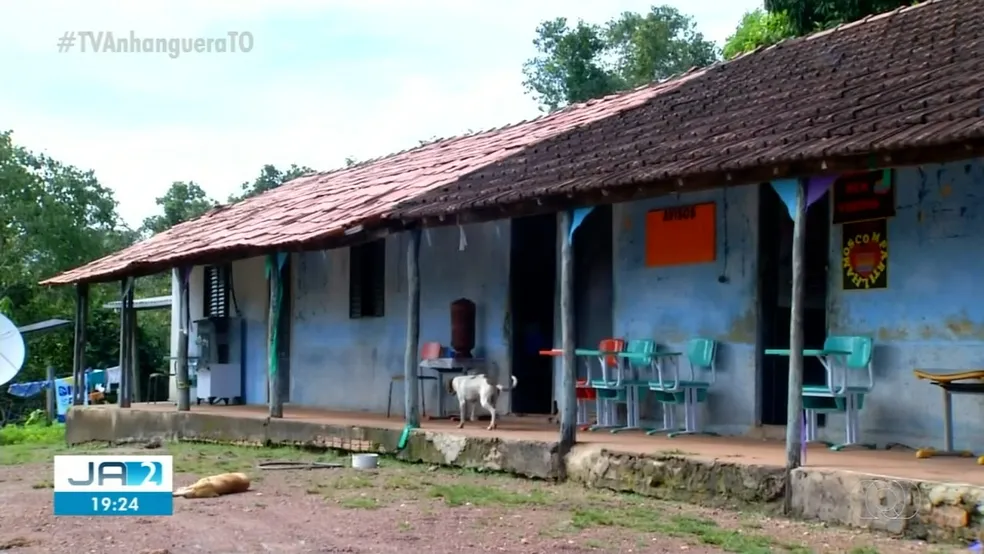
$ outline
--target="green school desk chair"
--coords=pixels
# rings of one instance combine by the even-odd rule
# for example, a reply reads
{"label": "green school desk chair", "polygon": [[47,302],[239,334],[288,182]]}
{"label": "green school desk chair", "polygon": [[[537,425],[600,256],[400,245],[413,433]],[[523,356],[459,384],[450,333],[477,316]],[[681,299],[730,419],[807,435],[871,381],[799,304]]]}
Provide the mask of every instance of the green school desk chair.
{"label": "green school desk chair", "polygon": [[627,342],[624,350],[617,355],[619,359],[622,373],[621,387],[625,391],[624,396],[626,407],[626,423],[624,427],[617,427],[610,430],[612,434],[627,430],[640,429],[640,390],[648,386],[649,372],[653,365],[653,354],[656,349],[656,341],[635,339]]}
{"label": "green school desk chair", "polygon": [[716,360],[717,344],[716,340],[705,338],[696,338],[688,341],[684,354],[689,366],[688,379],[680,378],[678,366],[673,366],[675,371],[669,372],[660,368],[657,381],[649,381],[649,387],[663,407],[664,413],[672,414],[677,406],[683,406],[684,414],[684,426],[682,430],[674,427],[674,416],[664,416],[664,429],[651,430],[647,434],[651,435],[668,431],[668,437],[700,434],[715,435],[715,433],[703,431],[700,424],[698,409],[700,404],[706,402],[709,390],[715,381],[716,373],[715,364]]}
{"label": "green school desk chair", "polygon": [[[860,412],[863,408],[866,395],[873,389],[874,381],[872,362],[873,341],[870,337],[858,336],[839,336],[833,335],[827,337],[820,352],[810,351],[819,358],[825,369],[826,375],[826,385],[807,385],[802,388],[802,394],[806,426],[804,439],[809,442],[817,442],[817,414],[822,413],[844,413],[846,421],[846,437],[843,443],[833,445],[826,443],[832,450],[838,451],[848,446],[861,446],[873,450],[874,444],[860,443],[859,422]],[[851,385],[852,377],[862,374],[863,383]]]}

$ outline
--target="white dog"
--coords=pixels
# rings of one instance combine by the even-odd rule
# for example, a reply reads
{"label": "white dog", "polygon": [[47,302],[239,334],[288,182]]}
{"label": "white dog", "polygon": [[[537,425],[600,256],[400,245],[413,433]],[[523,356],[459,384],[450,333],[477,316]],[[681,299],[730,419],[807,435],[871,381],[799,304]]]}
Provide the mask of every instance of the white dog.
{"label": "white dog", "polygon": [[512,375],[512,387],[507,387],[495,383],[484,374],[464,375],[455,377],[448,382],[448,393],[457,396],[460,409],[460,418],[459,429],[464,427],[466,405],[470,406],[470,420],[475,422],[475,404],[479,403],[491,414],[491,422],[487,429],[492,430],[496,428],[497,424],[496,404],[500,392],[512,390],[518,383],[516,377]]}

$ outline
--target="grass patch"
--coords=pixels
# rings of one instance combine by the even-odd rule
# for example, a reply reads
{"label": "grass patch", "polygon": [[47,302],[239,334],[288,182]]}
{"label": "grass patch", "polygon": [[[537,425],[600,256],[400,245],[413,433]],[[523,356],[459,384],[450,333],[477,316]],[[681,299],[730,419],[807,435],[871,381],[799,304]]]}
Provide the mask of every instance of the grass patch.
{"label": "grass patch", "polygon": [[779,551],[794,552],[810,552],[798,546],[778,545],[772,538],[762,535],[735,530],[722,528],[713,521],[679,514],[663,520],[650,506],[627,507],[623,506],[578,507],[573,510],[570,524],[573,528],[580,530],[596,527],[610,527],[628,529],[641,533],[662,535],[686,539],[719,548],[724,551],[742,554],[768,554]]}
{"label": "grass patch", "polygon": [[[249,472],[259,480],[261,473],[253,472],[259,462],[283,460],[303,462],[337,462],[341,459],[333,452],[319,453],[296,448],[282,447],[276,448],[230,445],[206,443],[176,442],[167,444],[166,453],[173,456],[175,473],[188,473],[198,475],[211,475],[228,472]],[[322,472],[335,470],[311,470]]]}
{"label": "grass patch", "polygon": [[65,442],[65,424],[57,424],[48,425],[43,423],[22,425],[10,425],[0,428],[0,465],[17,465],[41,462],[48,462],[56,454],[67,450]]}
{"label": "grass patch", "polygon": [[23,445],[65,445],[65,424],[55,423],[50,425],[42,424],[16,425],[10,425],[0,428],[0,446]]}
{"label": "grass patch", "polygon": [[341,473],[335,480],[328,483],[327,485],[339,489],[360,489],[371,488],[375,486],[373,480],[362,475],[350,474]]}
{"label": "grass patch", "polygon": [[495,505],[508,506],[544,505],[549,503],[549,498],[543,491],[533,490],[528,493],[505,490],[504,488],[471,484],[450,484],[446,485],[431,485],[428,495],[433,498],[441,498],[449,506],[460,506],[464,505],[485,506]]}
{"label": "grass patch", "polygon": [[356,497],[352,497],[342,499],[337,503],[341,506],[348,509],[364,509],[373,510],[381,507],[380,503],[374,498],[366,496],[360,496]]}

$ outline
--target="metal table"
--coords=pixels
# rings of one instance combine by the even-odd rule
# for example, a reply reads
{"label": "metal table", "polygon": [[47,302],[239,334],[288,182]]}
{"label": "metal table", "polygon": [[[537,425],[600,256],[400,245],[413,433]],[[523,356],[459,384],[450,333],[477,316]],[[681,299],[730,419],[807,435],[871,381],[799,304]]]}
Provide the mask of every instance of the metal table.
{"label": "metal table", "polygon": [[[471,371],[477,370],[484,371],[487,362],[481,358],[457,358],[445,357],[422,360],[418,366],[422,369],[428,369],[436,372],[439,389],[438,391],[437,416],[430,419],[446,419],[450,417],[445,408],[445,397],[446,383],[445,376],[450,375],[454,376],[463,375]],[[458,415],[463,418],[463,413]]]}

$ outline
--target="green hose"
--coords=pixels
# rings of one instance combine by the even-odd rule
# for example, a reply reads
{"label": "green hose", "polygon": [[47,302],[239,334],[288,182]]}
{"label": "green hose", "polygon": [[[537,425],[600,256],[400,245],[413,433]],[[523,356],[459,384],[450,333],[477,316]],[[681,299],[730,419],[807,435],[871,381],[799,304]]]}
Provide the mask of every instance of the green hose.
{"label": "green hose", "polygon": [[404,428],[398,443],[398,450],[401,451],[405,448],[409,440],[413,426],[408,423]]}

